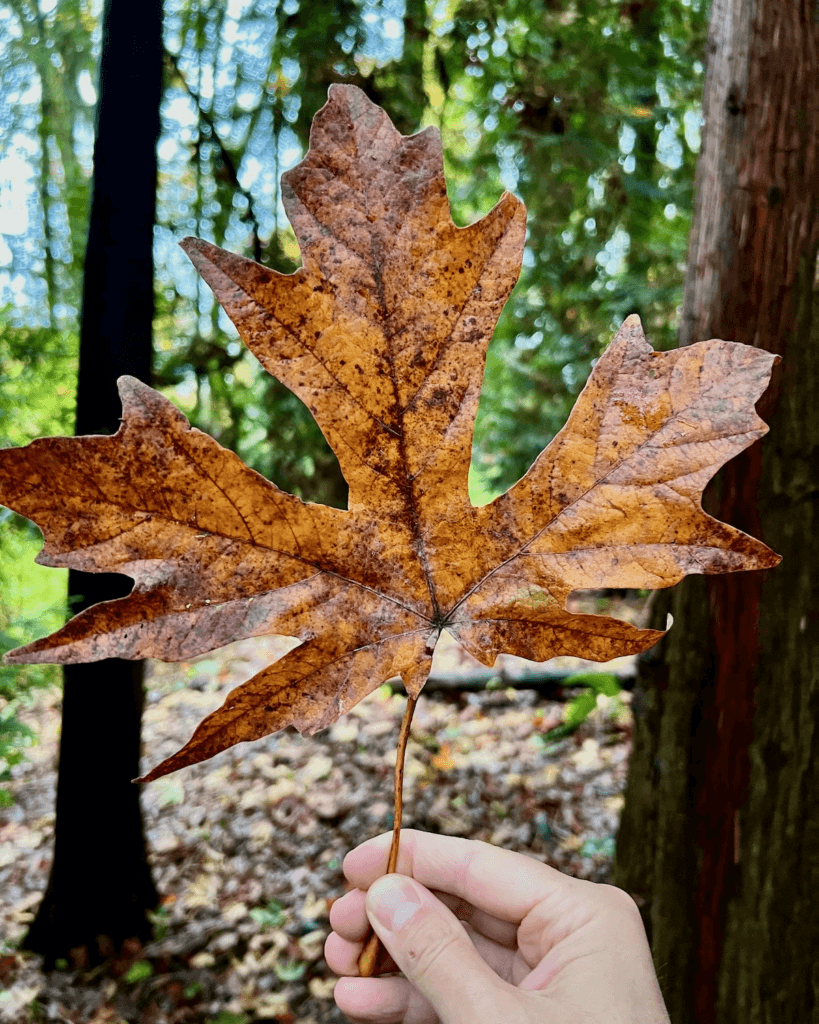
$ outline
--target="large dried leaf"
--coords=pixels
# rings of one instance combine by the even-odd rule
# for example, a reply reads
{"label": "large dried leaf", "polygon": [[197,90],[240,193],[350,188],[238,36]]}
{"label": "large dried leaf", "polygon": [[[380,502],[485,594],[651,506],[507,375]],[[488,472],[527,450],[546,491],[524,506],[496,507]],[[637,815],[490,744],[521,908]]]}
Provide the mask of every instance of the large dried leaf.
{"label": "large dried leaf", "polygon": [[566,425],[519,483],[487,507],[473,508],[466,489],[472,437],[488,339],[520,269],[525,229],[525,208],[508,193],[482,221],[460,230],[450,220],[438,133],[431,129],[405,139],[359,89],[335,85],[313,125],[309,155],[283,179],[283,200],[303,252],[304,267],[288,277],[193,238],[183,246],[263,366],[305,401],[338,457],[351,493],[347,512],[304,502],[278,489],[189,423],[165,398],[132,378],[122,378],[123,425],[114,437],[51,438],[0,452],[0,499],[41,526],[45,539],[40,564],[126,573],[136,581],[129,597],[91,607],[54,634],[9,654],[10,662],[77,662],[111,657],[187,659],[239,638],[271,633],[299,636],[303,644],[232,692],[222,707],[203,720],[188,744],[145,777],[154,778],[290,724],[307,733],[327,726],[386,679],[400,674],[409,692],[417,695],[427,676],[436,639],[445,627],[480,661],[490,666],[501,651],[537,660],[569,654],[601,661],[641,651],[662,635],[611,618],[569,613],[565,600],[575,588],[671,586],[685,575],[771,567],[779,560],[765,545],[705,514],[699,505],[703,487],[720,466],[766,431],[752,407],[768,381],[773,357],[761,350],[715,340],[665,354],[652,351],[635,316],[628,318],[598,362]]}

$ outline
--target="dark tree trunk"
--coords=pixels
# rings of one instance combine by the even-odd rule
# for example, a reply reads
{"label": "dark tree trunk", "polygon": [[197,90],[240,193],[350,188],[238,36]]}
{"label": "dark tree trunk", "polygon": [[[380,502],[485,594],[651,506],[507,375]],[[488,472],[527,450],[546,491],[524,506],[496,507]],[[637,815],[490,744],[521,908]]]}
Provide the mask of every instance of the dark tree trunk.
{"label": "dark tree trunk", "polygon": [[819,21],[814,0],[713,0],[704,101],[705,123],[681,331],[681,345],[716,336],[763,347],[784,357],[758,407],[772,433],[729,464],[705,497],[709,512],[759,537],[784,556],[782,564],[770,572],[690,579],[673,594],[658,594],[655,622],[671,609],[675,626],[666,641],[642,660],[634,697],[635,743],[617,852],[615,880],[641,903],[673,1024],[744,1024],[819,1021],[819,915],[815,912],[819,877],[819,589],[819,415],[819,304],[816,289],[816,257],[819,246]]}
{"label": "dark tree trunk", "polygon": [[[652,226],[657,202],[658,163],[656,156],[657,131],[656,126],[658,98],[656,91],[657,72],[663,45],[660,38],[662,25],[659,8],[659,0],[633,0],[624,6],[632,23],[635,38],[639,47],[639,85],[630,97],[636,107],[641,108],[641,115],[632,122],[635,138],[632,154],[635,162],[634,170],[628,179],[630,183],[626,227],[631,240],[628,258],[629,270],[634,279],[644,282],[649,280],[654,258],[651,241]],[[627,311],[638,314],[645,323],[648,319],[647,311],[638,299],[631,299]]]}
{"label": "dark tree trunk", "polygon": [[[146,912],[156,906],[157,897],[146,858],[138,789],[130,780],[139,774],[140,725],[143,700],[142,663],[111,660],[65,667],[54,859],[46,893],[25,941],[26,947],[44,955],[49,966],[62,957],[82,967],[116,953],[128,939],[146,939],[151,933]],[[146,0],[135,7],[124,0],[105,0],[91,213],[84,273],[76,434],[116,432],[121,411],[115,379],[126,372],[146,381],[150,378],[153,305],[153,235],[157,173],[156,156],[162,71],[162,0]],[[131,581],[121,575],[70,573],[69,594],[82,597],[72,611],[128,593]]]}

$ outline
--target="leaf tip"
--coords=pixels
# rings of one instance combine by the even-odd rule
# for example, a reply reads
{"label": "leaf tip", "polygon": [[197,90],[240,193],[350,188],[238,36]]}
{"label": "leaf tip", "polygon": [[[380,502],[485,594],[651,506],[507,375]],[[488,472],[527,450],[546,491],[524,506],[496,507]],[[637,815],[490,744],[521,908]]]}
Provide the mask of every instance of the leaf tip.
{"label": "leaf tip", "polygon": [[203,267],[209,265],[215,252],[219,252],[218,247],[211,244],[202,239],[195,236],[187,236],[179,242],[179,245],[193,264],[196,270],[204,277]]}
{"label": "leaf tip", "polygon": [[142,776],[132,780],[136,783],[147,783],[155,781],[180,769],[189,766],[207,758],[217,751],[199,758],[190,758],[180,757],[185,748],[183,748],[157,764]]}
{"label": "leaf tip", "polygon": [[332,97],[337,94],[343,95],[355,87],[347,84],[336,82],[332,82],[328,88],[328,97]]}
{"label": "leaf tip", "polygon": [[44,660],[37,657],[36,645],[37,641],[31,643],[8,651],[2,656],[2,663],[10,665],[37,664]]}
{"label": "leaf tip", "polygon": [[253,265],[254,261],[229,253],[212,243],[195,236],[187,236],[179,244],[193,264],[198,273],[214,288],[214,284],[208,277],[208,272],[217,269],[224,269],[223,264],[243,265],[248,264]]}
{"label": "leaf tip", "polygon": [[328,103],[344,99],[348,102],[357,102],[366,107],[382,110],[367,95],[365,91],[354,84],[334,82],[329,85],[328,92]]}
{"label": "leaf tip", "polygon": [[151,390],[148,386],[138,379],[130,375],[123,375],[117,378],[117,386],[120,397],[124,405],[129,398]]}
{"label": "leaf tip", "polygon": [[203,244],[203,240],[195,236],[187,236],[178,243],[181,248],[189,255],[191,250],[199,250]]}

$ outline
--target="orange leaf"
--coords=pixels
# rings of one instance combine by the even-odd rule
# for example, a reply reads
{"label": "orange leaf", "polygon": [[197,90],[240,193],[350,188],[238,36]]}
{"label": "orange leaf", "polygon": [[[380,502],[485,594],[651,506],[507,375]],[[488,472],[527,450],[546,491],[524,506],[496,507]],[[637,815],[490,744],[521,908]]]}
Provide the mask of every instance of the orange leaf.
{"label": "orange leaf", "polygon": [[444,771],[453,769],[455,766],[455,762],[452,756],[451,745],[447,742],[443,742],[439,751],[431,757],[430,763],[433,768]]}
{"label": "orange leaf", "polygon": [[706,515],[700,507],[701,490],[720,466],[767,430],[752,408],[768,381],[773,355],[726,341],[710,341],[665,354],[652,351],[635,316],[628,318],[596,366],[566,425],[517,484],[488,506],[473,508],[466,491],[473,430],[489,337],[519,271],[525,232],[525,208],[508,193],[482,221],[460,230],[450,220],[438,133],[432,128],[405,139],[358,88],[336,85],[314,122],[309,153],[283,180],[283,200],[301,247],[304,266],[287,276],[193,238],[182,244],[263,366],[304,400],[335,451],[350,488],[348,511],[302,502],[250,470],[233,454],[196,429],[162,396],[130,377],[120,379],[124,423],[114,437],[49,438],[0,452],[0,500],[41,526],[45,539],[40,564],[125,573],[136,581],[130,596],[88,608],[55,633],[10,653],[9,662],[75,662],[115,657],[184,660],[244,637],[273,633],[299,637],[304,643],[236,689],[200,724],[188,744],[145,776],[150,780],[290,724],[309,734],[327,726],[388,678],[399,676],[415,696],[427,678],[437,637],[446,628],[486,666],[502,651],[540,661],[562,654],[603,661],[646,649],[662,635],[611,618],[569,613],[565,599],[576,588],[672,586],[686,575],[771,567],[780,560],[764,544]]}

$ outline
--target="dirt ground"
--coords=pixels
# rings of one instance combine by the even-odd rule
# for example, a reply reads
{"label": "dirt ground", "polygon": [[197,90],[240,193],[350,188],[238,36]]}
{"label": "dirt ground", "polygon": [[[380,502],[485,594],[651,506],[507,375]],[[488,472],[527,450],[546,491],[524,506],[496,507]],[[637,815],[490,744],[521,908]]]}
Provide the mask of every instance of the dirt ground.
{"label": "dirt ground", "polygon": [[[37,958],[17,951],[46,883],[51,859],[60,693],[45,693],[26,715],[42,741],[13,772],[14,805],[0,812],[0,1021],[114,1024],[124,1021],[151,1024],[247,1024],[264,1021],[337,1024],[345,1020],[332,1001],[334,979],[322,956],[330,903],[345,891],[341,862],[349,849],[391,827],[394,749],[405,698],[384,685],[321,735],[305,739],[290,730],[237,748],[144,787],[142,799],[151,865],[163,902],[154,916],[155,941],[87,974],[66,967],[44,975]],[[497,689],[474,693],[420,698],[412,729],[405,774],[404,824],[408,827],[479,839],[532,856],[576,876],[605,882],[609,878],[626,777],[631,734],[630,695],[599,699],[597,708],[579,731],[555,744],[544,734],[563,721],[566,703],[543,700],[532,690]],[[288,640],[265,638],[243,642],[193,662],[176,665],[150,664],[144,731],[145,770],[184,743],[201,717],[220,704],[226,692],[288,649]],[[438,671],[468,671],[470,660],[452,641],[435,652]],[[566,667],[581,669],[586,663],[566,660]]]}

